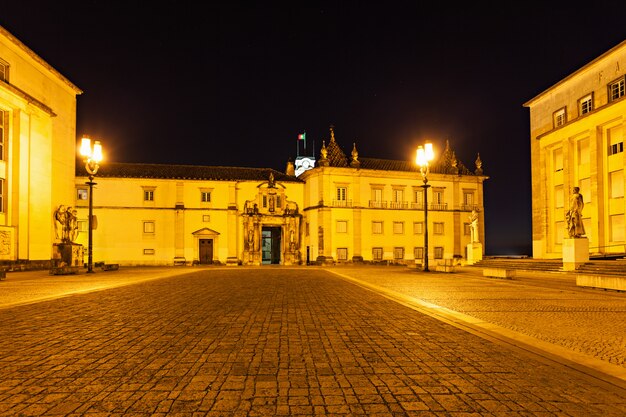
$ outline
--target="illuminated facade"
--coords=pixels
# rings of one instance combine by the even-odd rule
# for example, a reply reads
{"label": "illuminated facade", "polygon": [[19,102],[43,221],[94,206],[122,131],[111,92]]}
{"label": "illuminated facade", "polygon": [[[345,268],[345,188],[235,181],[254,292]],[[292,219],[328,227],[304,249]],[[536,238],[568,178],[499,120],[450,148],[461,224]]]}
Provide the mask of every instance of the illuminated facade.
{"label": "illuminated facade", "polygon": [[[322,262],[376,261],[409,264],[422,263],[424,237],[422,179],[414,162],[359,158],[354,146],[350,161],[338,146],[332,129],[328,146],[323,146],[316,166],[295,176],[294,164],[288,163],[285,174],[271,169],[252,168],[103,163],[98,174],[94,202],[97,225],[94,240],[95,259],[128,265],[210,264],[214,263],[238,265],[282,264],[286,265]],[[459,161],[448,145],[431,169],[429,195],[430,259],[464,259],[466,247],[470,240],[469,216],[474,208],[478,211],[483,225],[483,182],[487,177],[482,174],[480,159],[475,172],[471,172]],[[76,203],[79,221],[79,243],[87,243],[87,178],[83,167],[77,166]],[[479,235],[484,240],[484,229],[481,225]]]}
{"label": "illuminated facade", "polygon": [[[340,148],[331,127],[330,137],[322,146],[319,159],[298,157],[295,164],[289,161],[284,172],[266,168],[221,167],[117,163],[104,160],[96,176],[93,197],[94,226],[93,237],[94,261],[130,265],[212,264],[247,265],[367,261],[406,264],[422,261],[425,230],[422,179],[414,162],[359,158],[355,144],[349,159]],[[8,32],[0,27],[0,214],[0,262],[50,265],[55,253],[53,248],[65,239],[88,246],[88,178],[84,164],[77,163],[76,98],[81,91]],[[483,174],[479,157],[472,172],[458,160],[448,144],[430,170],[429,207],[430,259],[465,259],[465,247],[470,241],[470,214],[475,208],[480,215],[479,238],[484,244]]]}
{"label": "illuminated facade", "polygon": [[565,216],[570,196],[574,187],[579,187],[584,200],[583,223],[589,243],[590,255],[599,254],[625,253],[626,234],[624,196],[624,169],[625,165],[624,138],[626,111],[625,87],[626,61],[626,40],[523,105],[530,109],[532,194],[533,258],[558,258],[562,256],[563,239],[567,238]]}
{"label": "illuminated facade", "polygon": [[0,261],[4,263],[24,260],[32,262],[40,261],[44,263],[50,262],[55,235],[52,213],[60,205],[74,200],[76,136],[76,97],[81,91],[7,31],[0,26]]}

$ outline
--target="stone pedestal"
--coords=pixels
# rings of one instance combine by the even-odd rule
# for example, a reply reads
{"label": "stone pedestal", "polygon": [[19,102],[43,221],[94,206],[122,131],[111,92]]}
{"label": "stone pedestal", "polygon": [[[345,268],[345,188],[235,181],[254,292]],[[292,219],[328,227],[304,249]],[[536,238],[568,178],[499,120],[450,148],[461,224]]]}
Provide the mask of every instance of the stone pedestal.
{"label": "stone pedestal", "polygon": [[584,237],[580,238],[569,238],[563,239],[563,270],[568,271],[573,271],[579,266],[589,261],[589,243],[587,238]]}
{"label": "stone pedestal", "polygon": [[66,266],[73,267],[80,267],[84,266],[84,254],[83,245],[74,243],[54,243],[53,260],[56,266],[62,267]]}
{"label": "stone pedestal", "polygon": [[478,242],[474,242],[467,245],[467,265],[472,265],[479,261],[483,259],[483,250],[482,243]]}

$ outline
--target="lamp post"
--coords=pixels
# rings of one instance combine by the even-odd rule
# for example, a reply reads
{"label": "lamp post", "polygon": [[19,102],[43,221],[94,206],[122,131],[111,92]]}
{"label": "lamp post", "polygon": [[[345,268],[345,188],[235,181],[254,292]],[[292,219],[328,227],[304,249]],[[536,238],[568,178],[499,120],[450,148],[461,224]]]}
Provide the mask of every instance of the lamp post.
{"label": "lamp post", "polygon": [[434,159],[434,153],[432,143],[427,142],[422,146],[418,146],[416,158],[416,162],[420,169],[423,181],[423,185],[420,187],[424,188],[424,265],[423,272],[429,272],[428,259],[428,206],[427,189],[431,186],[428,184],[429,162]]}
{"label": "lamp post", "polygon": [[102,160],[102,147],[99,141],[94,141],[93,148],[90,137],[84,136],[81,140],[80,153],[84,158],[85,166],[86,170],[89,175],[89,181],[85,183],[89,186],[89,204],[88,227],[88,265],[87,273],[93,273],[93,191],[93,186],[97,184],[93,180],[99,168],[99,164]]}

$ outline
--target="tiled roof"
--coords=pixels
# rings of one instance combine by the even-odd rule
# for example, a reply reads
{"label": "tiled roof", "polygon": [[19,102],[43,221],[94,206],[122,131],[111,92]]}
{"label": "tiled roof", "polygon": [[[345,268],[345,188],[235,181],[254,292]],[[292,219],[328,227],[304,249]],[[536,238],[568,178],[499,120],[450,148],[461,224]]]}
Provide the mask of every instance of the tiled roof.
{"label": "tiled roof", "polygon": [[[269,168],[226,167],[220,166],[171,165],[165,164],[126,163],[112,162],[106,162],[101,165],[97,173],[97,177],[126,178],[184,179],[195,180],[206,180],[229,181],[243,180],[258,181],[268,181],[271,172],[276,182],[302,182],[302,180],[279,171]],[[76,162],[76,176],[88,176],[84,164]]]}
{"label": "tiled roof", "polygon": [[[359,158],[361,169],[366,169],[392,171],[420,172],[420,168],[413,161],[391,160],[372,158]],[[457,173],[451,172],[448,165],[438,160],[429,167],[430,173],[451,174],[455,174]],[[463,166],[459,161],[458,166],[458,174],[463,175],[476,175]]]}

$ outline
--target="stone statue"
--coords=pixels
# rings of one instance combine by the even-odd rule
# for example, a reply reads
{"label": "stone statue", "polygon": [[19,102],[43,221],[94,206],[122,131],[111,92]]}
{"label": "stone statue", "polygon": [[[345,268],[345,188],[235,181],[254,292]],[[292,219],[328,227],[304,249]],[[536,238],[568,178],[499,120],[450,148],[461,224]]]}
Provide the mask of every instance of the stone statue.
{"label": "stone statue", "polygon": [[77,211],[76,209],[72,209],[68,207],[67,214],[67,237],[70,242],[74,242],[78,237],[78,230]]}
{"label": "stone statue", "polygon": [[582,220],[582,211],[584,207],[584,203],[583,198],[579,191],[580,191],[579,187],[573,187],[573,192],[570,198],[569,204],[569,208],[566,213],[567,230],[569,238],[579,238],[585,235],[585,232]]}
{"label": "stone statue", "polygon": [[470,223],[470,241],[471,243],[475,243],[479,242],[478,227],[478,221],[479,217],[477,211],[473,209],[469,217]]}
{"label": "stone statue", "polygon": [[65,229],[67,222],[67,209],[64,205],[60,205],[54,213],[55,225],[55,234],[57,239],[63,241],[65,237]]}
{"label": "stone statue", "polygon": [[63,205],[60,205],[54,214],[55,224],[55,232],[56,238],[60,240],[64,243],[73,243],[78,237],[78,231],[77,210]]}

